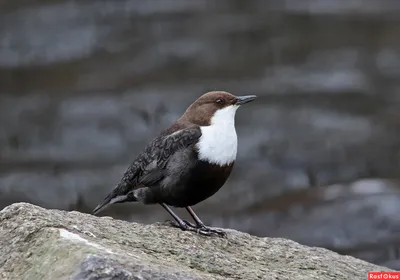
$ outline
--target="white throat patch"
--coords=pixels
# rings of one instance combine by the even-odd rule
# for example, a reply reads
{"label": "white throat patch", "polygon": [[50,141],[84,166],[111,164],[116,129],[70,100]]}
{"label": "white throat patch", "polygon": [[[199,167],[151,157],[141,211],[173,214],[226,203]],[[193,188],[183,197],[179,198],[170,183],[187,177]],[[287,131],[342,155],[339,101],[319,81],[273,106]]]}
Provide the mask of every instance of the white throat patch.
{"label": "white throat patch", "polygon": [[210,126],[200,126],[202,134],[197,145],[199,159],[220,165],[224,165],[229,164],[236,159],[237,149],[237,136],[235,128],[235,114],[239,106],[232,105],[216,111],[216,112],[212,118]]}

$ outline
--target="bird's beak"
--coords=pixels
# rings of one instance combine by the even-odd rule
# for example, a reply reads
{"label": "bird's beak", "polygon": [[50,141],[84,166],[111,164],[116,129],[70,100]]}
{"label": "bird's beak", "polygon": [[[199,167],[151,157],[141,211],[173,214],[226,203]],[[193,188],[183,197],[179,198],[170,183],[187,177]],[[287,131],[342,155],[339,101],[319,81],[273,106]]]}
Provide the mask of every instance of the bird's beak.
{"label": "bird's beak", "polygon": [[242,105],[252,101],[256,99],[258,97],[255,95],[249,95],[245,96],[237,96],[237,100],[235,104],[236,105]]}

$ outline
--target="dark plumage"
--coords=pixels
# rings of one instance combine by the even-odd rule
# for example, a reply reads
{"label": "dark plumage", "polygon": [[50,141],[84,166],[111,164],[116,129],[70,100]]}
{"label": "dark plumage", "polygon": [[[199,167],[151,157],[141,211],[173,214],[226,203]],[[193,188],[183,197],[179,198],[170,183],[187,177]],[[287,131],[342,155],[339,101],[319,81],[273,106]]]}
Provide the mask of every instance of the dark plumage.
{"label": "dark plumage", "polygon": [[[236,134],[233,124],[236,107],[255,99],[255,96],[237,97],[225,92],[210,92],[202,96],[189,107],[181,118],[149,143],[144,150],[130,165],[117,185],[94,210],[94,214],[99,213],[105,206],[116,203],[131,202],[137,201],[146,204],[161,204],[173,217],[177,221],[177,226],[184,230],[193,230],[205,234],[215,233],[225,234],[221,231],[206,227],[196,215],[190,207],[206,199],[216,193],[224,184],[228,178],[234,165],[236,154],[236,139]],[[196,222],[196,225],[182,220],[167,206],[185,207]],[[227,137],[227,144],[231,143],[232,147],[225,148],[213,142],[218,129]],[[213,152],[221,152],[221,158]]]}

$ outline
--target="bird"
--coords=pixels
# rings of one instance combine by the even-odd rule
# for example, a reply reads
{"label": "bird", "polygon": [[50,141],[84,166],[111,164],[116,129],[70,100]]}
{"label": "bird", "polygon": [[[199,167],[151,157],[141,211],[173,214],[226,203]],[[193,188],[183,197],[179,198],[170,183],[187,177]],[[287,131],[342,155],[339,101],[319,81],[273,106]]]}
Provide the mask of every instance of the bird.
{"label": "bird", "polygon": [[[97,215],[101,211],[112,204],[130,202],[138,202],[145,205],[158,204],[162,206],[174,220],[172,225],[186,231],[191,231],[206,235],[216,234],[220,236],[226,236],[226,232],[220,229],[213,228],[205,225],[192,209],[193,206],[214,195],[224,185],[231,173],[236,160],[238,141],[235,125],[235,118],[236,112],[239,107],[256,99],[256,95],[237,96],[225,91],[211,91],[203,94],[190,105],[179,119],[158,134],[128,166],[122,177],[101,203],[94,208],[93,215]],[[192,218],[194,223],[181,219],[170,207],[185,208]]]}

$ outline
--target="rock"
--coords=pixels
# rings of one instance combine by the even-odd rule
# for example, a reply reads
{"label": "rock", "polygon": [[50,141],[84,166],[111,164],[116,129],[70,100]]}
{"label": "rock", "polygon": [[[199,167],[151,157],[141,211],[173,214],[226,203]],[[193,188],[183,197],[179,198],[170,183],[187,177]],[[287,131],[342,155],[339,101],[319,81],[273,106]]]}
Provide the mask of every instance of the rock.
{"label": "rock", "polygon": [[389,269],[368,263],[349,256],[345,256],[320,248],[303,246],[293,241],[279,238],[261,238],[229,229],[227,239],[216,237],[205,237],[160,224],[146,225],[117,220],[106,217],[101,218],[78,212],[67,212],[59,210],[49,210],[25,203],[16,203],[0,211],[0,279],[42,279],[72,279],[76,280],[91,279],[293,279],[293,274],[298,279],[366,279],[367,271],[388,271]]}

